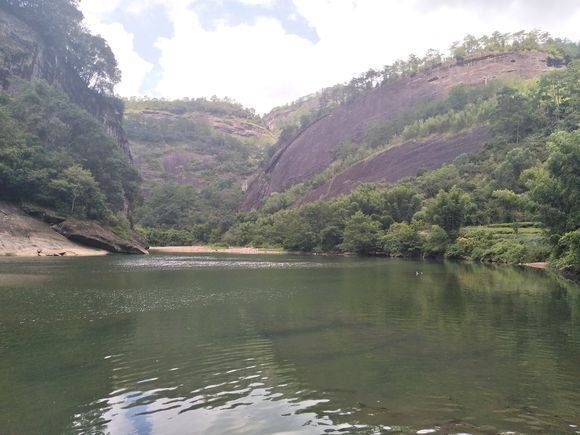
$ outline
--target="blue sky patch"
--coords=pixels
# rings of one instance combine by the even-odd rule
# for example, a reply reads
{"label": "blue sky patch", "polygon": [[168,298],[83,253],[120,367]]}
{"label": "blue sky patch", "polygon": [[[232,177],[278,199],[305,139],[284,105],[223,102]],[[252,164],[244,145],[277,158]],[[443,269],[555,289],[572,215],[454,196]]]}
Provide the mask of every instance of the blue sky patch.
{"label": "blue sky patch", "polygon": [[159,63],[161,52],[155,45],[156,40],[163,37],[168,38],[173,37],[174,32],[173,25],[163,5],[157,4],[145,9],[138,14],[127,11],[130,0],[124,0],[119,5],[105,20],[109,23],[118,23],[122,24],[125,30],[133,34],[135,51],[145,60],[155,66],[146,77],[140,87],[140,91],[145,93],[149,90],[154,89],[156,85],[160,80],[162,76],[162,71]]}
{"label": "blue sky patch", "polygon": [[198,15],[201,23],[205,30],[214,30],[217,23],[224,22],[230,26],[234,26],[244,24],[253,25],[258,17],[265,17],[277,19],[287,33],[301,37],[315,44],[319,42],[319,37],[316,31],[298,11],[292,0],[274,0],[272,5],[258,5],[245,3],[239,0],[219,0],[215,1],[200,1],[191,5]]}

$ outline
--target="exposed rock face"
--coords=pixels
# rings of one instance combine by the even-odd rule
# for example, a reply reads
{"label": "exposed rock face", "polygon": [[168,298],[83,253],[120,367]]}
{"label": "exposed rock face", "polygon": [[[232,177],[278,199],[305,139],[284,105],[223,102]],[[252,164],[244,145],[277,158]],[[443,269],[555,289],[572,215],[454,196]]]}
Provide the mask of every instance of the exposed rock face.
{"label": "exposed rock face", "polygon": [[147,247],[141,240],[134,238],[129,240],[125,240],[93,221],[89,222],[72,220],[69,219],[53,227],[58,233],[64,236],[71,241],[87,246],[108,251],[113,253],[136,254],[148,254]]}
{"label": "exposed rock face", "polygon": [[[250,184],[242,209],[247,210],[259,205],[261,201],[273,192],[281,192],[295,184],[305,181],[327,168],[333,160],[333,152],[336,146],[344,141],[359,143],[363,140],[369,124],[375,121],[385,120],[404,110],[409,109],[423,102],[445,97],[453,87],[460,84],[471,85],[483,85],[493,79],[532,78],[550,69],[547,64],[546,54],[537,52],[518,52],[481,57],[462,64],[445,65],[376,89],[350,103],[340,106],[330,114],[307,128],[292,141],[282,148],[272,159],[269,165]],[[398,164],[396,160],[391,160],[390,164],[394,167]]]}
{"label": "exposed rock face", "polygon": [[41,37],[31,28],[16,17],[0,9],[0,87],[10,90],[10,78],[14,76],[27,80],[42,79],[66,92],[72,100],[102,122],[110,136],[116,141],[128,158],[132,160],[132,155],[128,140],[122,126],[123,120],[123,112],[122,105],[118,104],[115,99],[103,96],[87,88],[77,75],[64,65],[60,63],[51,48],[46,46]]}
{"label": "exposed rock face", "polygon": [[53,221],[60,218],[51,214],[47,215],[40,209],[23,209],[11,204],[0,201],[0,256],[65,256],[88,255],[104,255],[105,251],[85,247],[73,242],[55,231],[47,221]]}
{"label": "exposed rock face", "polygon": [[278,133],[288,125],[297,124],[300,122],[300,117],[309,113],[312,112],[318,111],[324,108],[330,108],[334,107],[339,103],[321,102],[322,98],[320,94],[312,94],[303,97],[293,103],[273,109],[263,117],[263,121],[271,131]]}
{"label": "exposed rock face", "polygon": [[126,102],[125,126],[132,144],[135,158],[134,162],[143,180],[143,194],[147,199],[155,188],[167,183],[173,183],[203,189],[221,183],[226,186],[230,183],[243,188],[246,182],[258,169],[263,150],[276,141],[275,136],[259,118],[236,108],[230,112],[192,107],[167,104],[169,107],[161,109],[153,102],[149,105],[143,101],[133,102],[130,100]]}
{"label": "exposed rock face", "polygon": [[275,135],[266,125],[257,120],[234,115],[224,114],[219,115],[211,113],[199,111],[191,111],[184,114],[178,114],[157,110],[143,110],[141,111],[132,113],[133,116],[137,116],[144,120],[149,118],[158,120],[169,119],[175,120],[181,118],[188,119],[197,123],[206,124],[223,133],[240,138],[254,138],[275,141]]}
{"label": "exposed rock face", "polygon": [[370,182],[393,183],[403,178],[416,175],[420,169],[430,170],[435,169],[465,153],[471,153],[479,151],[484,147],[489,137],[489,129],[485,127],[480,127],[452,137],[437,136],[424,140],[406,142],[370,157],[356,164],[313,191],[300,201],[300,204],[316,200],[327,199],[348,193],[361,184]]}

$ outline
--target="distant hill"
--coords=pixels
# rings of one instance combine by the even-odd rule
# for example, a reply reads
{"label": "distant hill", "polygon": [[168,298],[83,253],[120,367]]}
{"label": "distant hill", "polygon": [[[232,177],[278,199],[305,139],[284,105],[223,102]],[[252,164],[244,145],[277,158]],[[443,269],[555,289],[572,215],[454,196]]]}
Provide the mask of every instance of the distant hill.
{"label": "distant hill", "polygon": [[[281,146],[264,170],[260,172],[250,185],[242,209],[247,210],[257,206],[273,192],[282,192],[295,185],[310,180],[329,168],[345,145],[355,149],[369,147],[370,135],[394,119],[401,119],[400,126],[414,122],[412,110],[420,111],[425,105],[446,98],[452,89],[460,85],[472,87],[483,87],[498,80],[530,79],[550,70],[547,53],[536,51],[521,51],[477,56],[465,60],[448,62],[390,83],[372,88],[353,100],[337,106],[303,129]],[[344,185],[336,193],[347,193],[362,182],[386,180],[392,182],[398,179],[385,172],[396,165],[401,176],[411,176],[422,166],[432,169],[452,160],[464,152],[479,149],[472,146],[447,148],[442,146],[414,159],[410,162],[390,160],[388,165],[380,165],[359,179],[350,175],[348,186]],[[327,196],[319,194],[326,188],[321,187],[318,195],[310,195],[312,199]],[[479,147],[484,146],[483,136],[479,135]],[[402,154],[391,153],[393,160]],[[401,144],[401,152],[408,145]],[[327,187],[333,182],[328,180]]]}
{"label": "distant hill", "polygon": [[[276,136],[254,112],[230,101],[217,99],[209,100],[203,99],[170,101],[142,99],[125,100],[125,126],[134,154],[135,164],[143,180],[144,203],[139,212],[139,222],[153,226],[191,225],[213,219],[219,220],[227,218],[232,219],[241,201],[249,179],[254,175],[264,160],[268,150],[276,141]],[[174,218],[168,220],[159,218],[161,214],[159,208],[166,205],[155,200],[163,192],[163,196],[181,194],[184,202],[183,210],[174,214]]]}

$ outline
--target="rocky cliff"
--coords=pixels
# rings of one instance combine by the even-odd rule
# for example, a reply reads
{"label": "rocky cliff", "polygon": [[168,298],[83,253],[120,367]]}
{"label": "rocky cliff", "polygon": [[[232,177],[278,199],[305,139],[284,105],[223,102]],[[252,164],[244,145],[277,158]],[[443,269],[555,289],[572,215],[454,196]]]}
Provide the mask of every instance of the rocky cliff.
{"label": "rocky cliff", "polygon": [[132,100],[126,101],[126,129],[132,144],[135,157],[135,164],[143,178],[145,195],[164,183],[172,183],[194,187],[200,189],[220,185],[222,189],[234,183],[241,191],[246,182],[257,170],[264,151],[276,141],[276,136],[258,116],[240,106],[223,101],[200,100],[194,101],[186,101]]}
{"label": "rocky cliff", "polygon": [[361,184],[373,182],[384,183],[395,183],[403,178],[416,175],[419,170],[432,170],[452,161],[461,154],[477,152],[484,148],[489,137],[489,130],[486,126],[482,126],[450,137],[442,135],[438,135],[424,140],[414,140],[397,145],[385,151],[376,154],[352,166],[317,188],[304,197],[299,203],[304,203],[316,200],[323,200],[346,194]]}
{"label": "rocky cliff", "polygon": [[0,86],[5,90],[11,91],[11,78],[18,77],[27,80],[43,80],[67,93],[71,100],[89,112],[103,124],[110,136],[114,138],[117,143],[129,159],[132,159],[131,149],[123,128],[123,104],[114,97],[104,95],[87,88],[75,73],[60,61],[52,47],[47,46],[40,35],[28,25],[13,15],[0,8]]}
{"label": "rocky cliff", "polygon": [[[381,86],[350,102],[339,106],[328,115],[311,124],[278,150],[270,162],[252,181],[242,206],[243,211],[258,206],[272,192],[281,192],[294,185],[305,181],[325,170],[333,161],[336,148],[342,142],[361,143],[371,123],[387,120],[422,103],[446,97],[452,88],[460,84],[485,86],[490,81],[500,79],[532,78],[550,69],[547,62],[546,54],[532,51],[481,56],[461,63],[449,63],[387,85]],[[340,179],[331,184],[335,186],[325,185],[311,195],[310,200],[340,193],[346,193],[363,181],[394,181],[400,177],[393,176],[393,168],[397,168],[396,173],[405,176],[414,175],[421,165],[433,168],[433,163],[440,165],[452,160],[464,150],[477,150],[482,146],[485,136],[482,131],[478,130],[463,136],[459,136],[449,142],[455,152],[445,152],[446,138],[436,138],[423,144],[426,149],[435,146],[439,151],[431,163],[422,158],[418,163],[408,157],[414,150],[405,151],[410,144],[402,144],[396,149],[361,164],[342,175]],[[466,146],[462,147],[459,141],[466,140]],[[473,140],[482,140],[477,145]]]}

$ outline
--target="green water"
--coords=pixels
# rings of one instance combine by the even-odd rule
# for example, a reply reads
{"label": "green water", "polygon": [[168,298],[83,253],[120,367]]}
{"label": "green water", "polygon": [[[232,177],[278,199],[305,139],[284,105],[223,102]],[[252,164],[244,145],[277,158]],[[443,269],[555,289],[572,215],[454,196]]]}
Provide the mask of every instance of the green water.
{"label": "green water", "polygon": [[575,433],[580,422],[580,289],[537,272],[450,263],[426,263],[393,260],[274,256],[158,256],[142,257],[0,259],[0,433],[220,434],[225,433],[428,433],[494,433],[505,431],[528,433]]}

